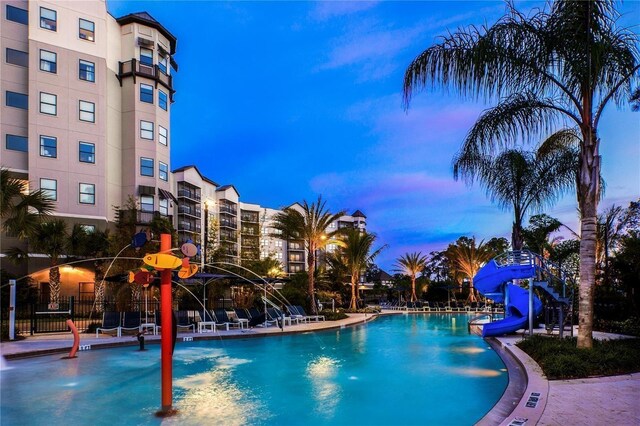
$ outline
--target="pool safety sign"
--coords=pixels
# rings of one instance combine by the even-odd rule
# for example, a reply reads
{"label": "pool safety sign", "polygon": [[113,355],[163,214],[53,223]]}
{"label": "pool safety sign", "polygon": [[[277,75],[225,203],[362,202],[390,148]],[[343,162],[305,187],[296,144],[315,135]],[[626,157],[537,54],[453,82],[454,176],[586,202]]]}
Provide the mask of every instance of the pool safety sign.
{"label": "pool safety sign", "polygon": [[527,401],[525,406],[528,408],[536,408],[541,395],[539,392],[532,392],[529,397]]}
{"label": "pool safety sign", "polygon": [[517,417],[515,417],[509,424],[508,426],[525,426],[528,420],[527,418]]}

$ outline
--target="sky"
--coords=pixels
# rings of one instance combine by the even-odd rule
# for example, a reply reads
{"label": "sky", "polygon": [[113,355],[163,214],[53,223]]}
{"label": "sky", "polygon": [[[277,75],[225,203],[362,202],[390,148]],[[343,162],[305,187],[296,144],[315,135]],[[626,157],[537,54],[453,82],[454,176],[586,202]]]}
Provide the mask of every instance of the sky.
{"label": "sky", "polygon": [[[314,201],[321,194],[332,211],[360,209],[367,217],[367,230],[376,234],[379,245],[389,245],[375,261],[384,269],[393,273],[395,261],[406,252],[442,250],[462,235],[485,239],[511,236],[512,213],[492,204],[480,187],[453,181],[452,159],[471,126],[490,104],[472,102],[441,90],[418,92],[407,111],[402,106],[403,73],[411,60],[448,32],[463,26],[493,24],[505,11],[504,1],[304,2],[121,1],[107,0],[108,9],[114,17],[145,10],[178,38],[176,58],[180,70],[174,74],[175,100],[171,110],[171,169],[194,163],[204,175],[221,185],[234,184],[242,201],[279,209],[300,200]],[[607,186],[601,206],[626,205],[640,196],[640,114],[609,105],[600,123],[602,170]],[[545,211],[578,231],[576,195],[570,192]],[[622,24],[639,26],[640,1],[624,2]],[[516,6],[525,12],[542,3],[518,1]]]}

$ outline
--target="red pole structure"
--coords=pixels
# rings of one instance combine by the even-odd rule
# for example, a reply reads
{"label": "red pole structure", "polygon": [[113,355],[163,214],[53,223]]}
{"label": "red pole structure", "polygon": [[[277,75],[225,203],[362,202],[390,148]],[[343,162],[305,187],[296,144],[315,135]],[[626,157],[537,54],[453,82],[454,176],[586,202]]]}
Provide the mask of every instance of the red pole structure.
{"label": "red pole structure", "polygon": [[[171,269],[165,269],[160,272],[161,278],[161,287],[160,291],[161,301],[161,382],[162,389],[161,398],[161,410],[157,414],[160,416],[168,416],[175,412],[172,408],[172,305],[171,280]],[[161,234],[160,239],[160,253],[168,253],[171,249],[171,234]]]}

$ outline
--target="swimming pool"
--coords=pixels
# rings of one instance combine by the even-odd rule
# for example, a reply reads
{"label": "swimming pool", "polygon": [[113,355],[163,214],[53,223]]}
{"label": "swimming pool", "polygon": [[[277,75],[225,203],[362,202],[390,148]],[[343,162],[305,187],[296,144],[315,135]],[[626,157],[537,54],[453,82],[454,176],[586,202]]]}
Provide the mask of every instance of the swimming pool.
{"label": "swimming pool", "polygon": [[508,375],[500,358],[480,337],[467,334],[467,316],[463,314],[387,315],[365,325],[324,332],[233,340],[213,340],[178,343],[174,356],[174,407],[180,411],[177,416],[162,420],[153,416],[160,406],[160,345],[148,345],[148,351],[139,352],[136,347],[129,347],[81,352],[75,360],[60,360],[60,355],[9,361],[10,368],[1,372],[0,405],[3,424],[182,424],[219,424],[232,425],[257,424],[320,425],[357,424],[368,425],[423,424],[470,425],[480,419],[499,399],[507,385]]}

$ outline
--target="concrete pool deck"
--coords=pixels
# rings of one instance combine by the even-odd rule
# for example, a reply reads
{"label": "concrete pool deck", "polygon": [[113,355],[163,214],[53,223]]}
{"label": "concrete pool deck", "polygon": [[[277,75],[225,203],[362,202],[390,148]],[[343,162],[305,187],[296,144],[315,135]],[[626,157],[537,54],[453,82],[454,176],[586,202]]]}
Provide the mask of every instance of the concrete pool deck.
{"label": "concrete pool deck", "polygon": [[[515,426],[546,425],[640,425],[640,373],[619,376],[569,380],[548,381],[537,364],[514,345],[523,338],[519,335],[499,338],[492,343],[513,356],[514,362],[509,369],[521,368],[527,373],[524,382],[517,391],[519,395],[506,395],[496,407],[477,424],[481,425],[511,425]],[[342,328],[366,322],[377,317],[370,314],[350,314],[349,318],[338,321],[324,321],[288,326],[283,331],[276,327],[221,331],[205,333],[178,333],[178,342],[203,339],[242,338],[299,333]],[[68,352],[73,344],[72,333],[30,336],[23,340],[0,343],[0,354],[8,359]],[[97,339],[94,334],[81,334],[80,341],[81,348],[85,350],[138,344],[134,335],[115,337],[103,334]],[[161,337],[152,335],[145,335],[146,343],[157,344]],[[615,338],[620,336],[594,333],[594,338]],[[382,314],[404,314],[400,311],[386,311]],[[508,404],[514,405],[516,409],[509,410]]]}

